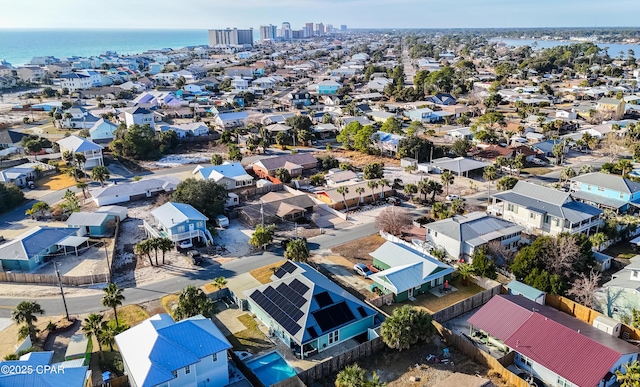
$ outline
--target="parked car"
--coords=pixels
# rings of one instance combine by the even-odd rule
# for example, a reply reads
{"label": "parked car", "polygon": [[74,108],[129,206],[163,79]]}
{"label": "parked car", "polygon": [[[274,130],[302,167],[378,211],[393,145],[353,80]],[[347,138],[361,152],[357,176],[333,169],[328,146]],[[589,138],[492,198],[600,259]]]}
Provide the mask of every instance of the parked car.
{"label": "parked car", "polygon": [[198,266],[202,265],[203,261],[203,259],[199,251],[195,250],[188,250],[187,255],[190,259],[192,263],[193,264]]}
{"label": "parked car", "polygon": [[190,240],[182,240],[184,241],[180,241],[178,245],[180,249],[188,249],[192,247],[193,247],[192,241]]}
{"label": "parked car", "polygon": [[28,188],[31,189],[35,189],[35,185],[33,181],[28,181],[27,184]]}
{"label": "parked car", "polygon": [[368,278],[373,272],[369,270],[369,269],[365,264],[361,263],[356,263],[353,268],[356,273],[366,278]]}
{"label": "parked car", "polygon": [[540,166],[546,166],[547,164],[546,162],[542,160],[537,158],[533,158],[532,160],[532,164],[533,163]]}
{"label": "parked car", "polygon": [[445,198],[447,201],[451,201],[460,199],[460,195],[450,194],[445,197]]}
{"label": "parked car", "polygon": [[400,206],[402,202],[399,198],[395,197],[389,197],[386,201],[394,206]]}
{"label": "parked car", "polygon": [[307,240],[305,237],[290,237],[292,238],[287,238],[281,241],[280,245],[282,246],[280,247],[286,248],[289,243],[294,240],[303,240],[306,244]]}

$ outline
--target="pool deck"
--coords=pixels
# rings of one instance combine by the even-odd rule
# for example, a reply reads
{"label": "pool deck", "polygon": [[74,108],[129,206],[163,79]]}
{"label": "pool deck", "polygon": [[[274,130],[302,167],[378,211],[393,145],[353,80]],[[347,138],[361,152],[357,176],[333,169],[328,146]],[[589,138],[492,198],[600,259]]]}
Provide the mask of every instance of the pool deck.
{"label": "pool deck", "polygon": [[275,339],[276,348],[281,355],[287,362],[292,367],[298,372],[306,370],[315,366],[330,358],[337,356],[359,345],[357,341],[353,339],[347,340],[326,350],[304,359],[298,359],[288,347],[279,340]]}

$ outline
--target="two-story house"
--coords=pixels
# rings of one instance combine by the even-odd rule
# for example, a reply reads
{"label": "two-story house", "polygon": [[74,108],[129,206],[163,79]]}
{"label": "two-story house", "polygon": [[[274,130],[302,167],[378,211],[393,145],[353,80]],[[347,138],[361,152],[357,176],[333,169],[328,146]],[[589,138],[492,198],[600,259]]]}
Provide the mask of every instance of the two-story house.
{"label": "two-story house", "polygon": [[253,164],[253,170],[259,177],[263,178],[267,176],[275,177],[276,172],[279,168],[283,168],[287,169],[292,177],[300,176],[306,171],[316,170],[317,166],[317,159],[312,154],[306,153],[300,153],[296,154],[270,157],[262,159]]}
{"label": "two-story house", "polygon": [[434,110],[427,108],[422,108],[418,109],[414,109],[406,111],[405,114],[408,117],[413,121],[423,123],[428,123],[439,119],[434,114]]}
{"label": "two-story house", "polygon": [[245,121],[248,117],[247,113],[243,111],[237,112],[221,113],[217,114],[214,120],[217,127],[221,129],[229,129],[237,127],[243,126]]}
{"label": "two-story house", "polygon": [[38,82],[44,78],[45,72],[43,68],[35,66],[28,66],[24,67],[20,67],[15,71],[20,79],[25,82]]}
{"label": "two-story house", "polygon": [[318,82],[317,89],[317,93],[320,95],[332,95],[336,94],[337,90],[341,88],[342,84],[338,82],[331,80],[326,80],[319,83]]}
{"label": "two-story house", "polygon": [[601,288],[596,291],[594,299],[594,308],[605,315],[620,321],[633,317],[633,310],[640,310],[640,256],[636,256],[630,259],[630,263],[626,266],[612,275],[611,280],[603,284]]}
{"label": "two-story house", "polygon": [[600,208],[607,208],[620,213],[624,213],[632,210],[636,210],[640,204],[640,183],[622,177],[618,175],[595,172],[577,176],[570,179],[572,196],[575,199]]}
{"label": "two-story house", "polygon": [[151,211],[151,215],[155,218],[155,224],[150,224],[144,220],[144,227],[149,237],[166,237],[175,242],[197,239],[203,242],[208,241],[213,242],[213,238],[207,228],[207,223],[208,218],[189,204],[169,202]]}
{"label": "two-story house", "polygon": [[200,315],[192,317],[176,322],[167,314],[157,314],[116,336],[115,340],[121,354],[125,372],[132,387],[145,387],[160,386],[164,387],[185,386],[214,387],[229,385],[229,370],[227,351],[233,347],[211,320]]}
{"label": "two-story house", "polygon": [[448,255],[456,259],[463,258],[468,258],[479,248],[495,241],[499,242],[503,248],[510,250],[516,250],[524,227],[503,219],[487,215],[483,212],[474,212],[464,215],[458,215],[451,218],[430,223],[426,225],[426,241],[434,247],[444,248]]}
{"label": "two-story house", "polygon": [[125,124],[129,127],[135,124],[142,126],[143,125],[149,125],[153,129],[155,129],[155,125],[154,114],[151,110],[140,107],[133,107],[131,108],[127,108],[121,109]]}
{"label": "two-story house", "polygon": [[545,305],[541,305],[525,297],[518,295],[496,295],[469,318],[468,322],[473,332],[471,337],[486,335],[488,341],[506,349],[509,353],[514,352],[514,364],[525,372],[539,378],[549,386],[572,387],[601,387],[612,386],[616,381],[616,371],[624,371],[623,365],[637,361],[639,349],[634,345],[618,338],[614,335],[583,322],[570,315]]}
{"label": "two-story house", "polygon": [[288,94],[282,99],[282,103],[289,106],[300,109],[306,106],[310,106],[312,103],[312,95],[306,90],[295,90]]}
{"label": "two-story house", "polygon": [[84,155],[86,160],[83,166],[86,169],[90,169],[96,166],[104,166],[102,151],[103,147],[87,139],[73,135],[56,141],[60,147],[60,151],[63,155],[66,150],[73,154],[80,153]]}
{"label": "two-story house", "polygon": [[192,173],[198,178],[208,180],[212,180],[218,184],[224,186],[227,190],[231,190],[248,187],[254,185],[254,178],[246,172],[241,163],[229,163],[227,162],[220,165],[213,165],[204,167],[200,165],[197,166]]}
{"label": "two-story house", "polygon": [[614,120],[620,120],[624,116],[625,108],[625,103],[624,99],[606,98],[602,98],[596,102],[596,111],[603,113],[609,117]]}
{"label": "two-story house", "polygon": [[114,139],[114,134],[118,127],[116,124],[101,117],[89,130],[91,140],[97,143],[99,142],[108,143]]}
{"label": "two-story house", "polygon": [[288,261],[271,276],[272,282],[245,291],[250,311],[268,328],[269,332],[290,348],[301,359],[331,348],[357,336],[369,337],[368,332],[380,325],[381,321],[377,316],[376,311],[324,276],[307,264]]}
{"label": "two-story house", "polygon": [[602,224],[601,216],[602,210],[590,205],[573,199],[570,193],[546,187],[523,181],[519,181],[512,190],[492,194],[493,204],[488,208],[488,212],[525,227],[527,233],[536,234],[556,235],[565,232],[573,234],[578,233],[594,234]]}
{"label": "two-story house", "polygon": [[234,77],[231,81],[231,85],[232,89],[236,92],[247,91],[249,87],[249,81],[246,79],[239,77]]}
{"label": "two-story house", "polygon": [[91,78],[87,75],[79,73],[72,73],[74,72],[60,75],[60,83],[61,87],[66,88],[71,92],[79,90],[84,90],[93,87],[91,80]]}

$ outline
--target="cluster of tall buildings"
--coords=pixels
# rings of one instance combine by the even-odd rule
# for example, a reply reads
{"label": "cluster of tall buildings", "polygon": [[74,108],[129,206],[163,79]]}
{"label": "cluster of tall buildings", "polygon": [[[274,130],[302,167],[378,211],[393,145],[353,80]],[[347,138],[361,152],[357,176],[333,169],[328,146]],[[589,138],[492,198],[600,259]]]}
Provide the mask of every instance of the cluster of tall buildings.
{"label": "cluster of tall buildings", "polygon": [[[281,40],[302,39],[316,36],[320,36],[331,33],[338,32],[331,24],[324,25],[323,23],[316,23],[310,22],[305,24],[301,29],[295,30],[291,28],[291,23],[287,22],[283,22],[281,28],[278,28],[274,25],[266,25],[260,26],[260,40]],[[341,25],[340,31],[345,32],[347,29],[347,25]]]}
{"label": "cluster of tall buildings", "polygon": [[[291,23],[287,22],[283,22],[281,28],[274,25],[262,25],[259,30],[260,40],[286,40],[310,38],[316,36],[321,36],[327,34],[347,31],[347,25],[341,25],[339,29],[335,28],[331,24],[315,23],[311,22],[307,23],[300,29],[295,30],[291,28]],[[208,31],[209,37],[209,46],[223,45],[232,46],[252,46],[254,42],[253,28],[246,29],[228,28],[226,29],[213,29]]]}

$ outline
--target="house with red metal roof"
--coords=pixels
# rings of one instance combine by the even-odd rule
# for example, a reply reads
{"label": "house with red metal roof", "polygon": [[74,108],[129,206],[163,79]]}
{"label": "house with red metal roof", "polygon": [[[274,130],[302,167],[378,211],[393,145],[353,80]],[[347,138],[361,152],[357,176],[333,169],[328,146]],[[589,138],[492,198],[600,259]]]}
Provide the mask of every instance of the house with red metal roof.
{"label": "house with red metal roof", "polygon": [[623,365],[637,360],[640,348],[560,311],[545,305],[538,304],[522,296],[510,295],[500,295],[493,298],[467,320],[474,331],[481,331],[503,343],[511,351],[515,352],[515,365],[552,386],[571,387],[608,387],[616,382],[615,370],[625,371]]}

